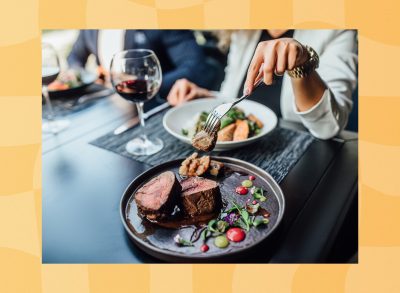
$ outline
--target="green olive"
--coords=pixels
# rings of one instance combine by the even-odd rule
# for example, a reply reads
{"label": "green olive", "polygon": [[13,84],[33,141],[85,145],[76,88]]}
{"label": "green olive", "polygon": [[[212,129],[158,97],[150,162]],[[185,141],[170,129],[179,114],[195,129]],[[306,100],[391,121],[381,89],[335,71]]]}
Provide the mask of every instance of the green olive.
{"label": "green olive", "polygon": [[220,248],[226,248],[229,244],[229,242],[225,235],[219,235],[221,236],[217,236],[214,241],[215,246],[219,247]]}
{"label": "green olive", "polygon": [[242,181],[241,185],[244,187],[249,188],[253,186],[253,182],[250,180],[246,180]]}

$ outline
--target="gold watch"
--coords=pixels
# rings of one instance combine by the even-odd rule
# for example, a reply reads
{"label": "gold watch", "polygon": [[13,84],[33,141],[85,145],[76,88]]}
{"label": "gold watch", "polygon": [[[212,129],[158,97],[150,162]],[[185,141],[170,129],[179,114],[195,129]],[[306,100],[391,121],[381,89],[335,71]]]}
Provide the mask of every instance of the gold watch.
{"label": "gold watch", "polygon": [[295,69],[289,70],[287,71],[288,75],[293,78],[302,78],[307,76],[315,70],[319,65],[319,57],[315,50],[311,47],[305,44],[305,48],[309,56],[307,61],[303,64],[294,68]]}

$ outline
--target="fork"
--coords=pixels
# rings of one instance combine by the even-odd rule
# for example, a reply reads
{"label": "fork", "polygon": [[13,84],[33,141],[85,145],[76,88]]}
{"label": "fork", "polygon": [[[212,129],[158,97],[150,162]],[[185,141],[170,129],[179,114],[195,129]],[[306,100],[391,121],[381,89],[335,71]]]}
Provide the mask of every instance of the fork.
{"label": "fork", "polygon": [[[232,102],[224,103],[214,108],[210,114],[208,116],[205,125],[203,126],[203,130],[210,136],[214,133],[216,128],[220,125],[220,121],[223,116],[233,107],[240,102],[250,96],[245,94],[236,100]],[[254,89],[258,87],[259,85],[263,83],[262,79],[255,84]]]}

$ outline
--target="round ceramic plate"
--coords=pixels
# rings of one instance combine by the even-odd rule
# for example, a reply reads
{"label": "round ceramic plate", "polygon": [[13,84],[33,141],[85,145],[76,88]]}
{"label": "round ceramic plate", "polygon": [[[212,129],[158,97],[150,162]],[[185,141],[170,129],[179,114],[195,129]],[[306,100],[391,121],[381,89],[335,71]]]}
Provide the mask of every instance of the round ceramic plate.
{"label": "round ceramic plate", "polygon": [[[198,115],[203,111],[210,112],[215,107],[222,103],[221,99],[215,99],[208,98],[204,99],[200,99],[188,102],[180,106],[172,108],[163,116],[163,125],[166,131],[178,139],[188,144],[191,144],[191,137],[185,136],[182,133],[182,129],[191,129],[195,125]],[[220,151],[229,150],[241,147],[257,141],[270,132],[277,126],[278,119],[274,112],[267,107],[254,101],[245,100],[236,105],[244,111],[246,115],[252,114],[256,116],[264,125],[259,134],[242,141],[217,142],[214,151]]]}
{"label": "round ceramic plate", "polygon": [[97,75],[91,72],[85,70],[81,70],[80,72],[81,76],[81,82],[78,86],[71,88],[70,88],[63,90],[49,90],[49,94],[51,98],[69,97],[69,96],[81,94],[80,93],[87,87],[95,82],[97,78]]}
{"label": "round ceramic plate", "polygon": [[211,248],[205,253],[200,252],[200,247],[204,242],[200,239],[194,242],[194,246],[187,247],[177,246],[173,239],[179,233],[183,238],[188,239],[200,230],[199,226],[189,225],[182,228],[165,228],[142,218],[138,213],[136,204],[134,199],[136,190],[152,178],[168,170],[173,171],[179,180],[178,169],[183,159],[170,161],[154,167],[140,175],[131,182],[123,194],[120,204],[120,211],[123,224],[131,240],[147,253],[162,260],[170,262],[206,262],[210,261],[236,259],[255,246],[266,240],[279,224],[284,214],[285,201],[281,189],[274,179],[266,172],[252,164],[236,159],[224,157],[212,157],[212,159],[225,163],[224,172],[217,180],[219,184],[223,203],[223,207],[230,207],[234,201],[243,207],[247,199],[251,197],[250,193],[246,196],[235,194],[235,187],[250,175],[255,175],[254,186],[263,187],[267,200],[261,203],[261,208],[265,209],[270,215],[268,224],[255,228],[251,228],[242,242],[235,243],[231,242],[227,248],[222,249],[215,246],[213,242],[214,238],[209,238],[206,243]]}

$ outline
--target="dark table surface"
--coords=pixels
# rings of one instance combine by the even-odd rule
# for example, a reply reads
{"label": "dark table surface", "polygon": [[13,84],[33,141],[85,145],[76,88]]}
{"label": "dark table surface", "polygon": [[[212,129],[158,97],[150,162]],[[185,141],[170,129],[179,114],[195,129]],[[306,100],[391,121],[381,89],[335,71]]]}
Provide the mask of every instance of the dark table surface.
{"label": "dark table surface", "polygon": [[[133,106],[116,95],[99,101],[81,111],[66,116],[72,121],[70,128],[57,135],[43,134],[43,150],[42,179],[43,183],[42,210],[42,224],[43,232],[42,251],[43,263],[155,263],[159,261],[143,252],[129,240],[122,224],[119,213],[119,204],[123,191],[132,180],[150,166],[102,149],[92,146],[89,142],[111,131],[130,118],[134,112]],[[317,262],[326,262],[350,209],[351,204],[357,199],[358,159],[358,138],[356,133],[344,131],[340,136],[328,141],[315,140],[280,185],[285,196],[286,204],[285,215],[278,229],[269,240],[234,262],[310,263]],[[304,130],[299,124],[281,120],[279,125],[286,128]],[[158,100],[154,100],[146,107],[152,107]]]}

